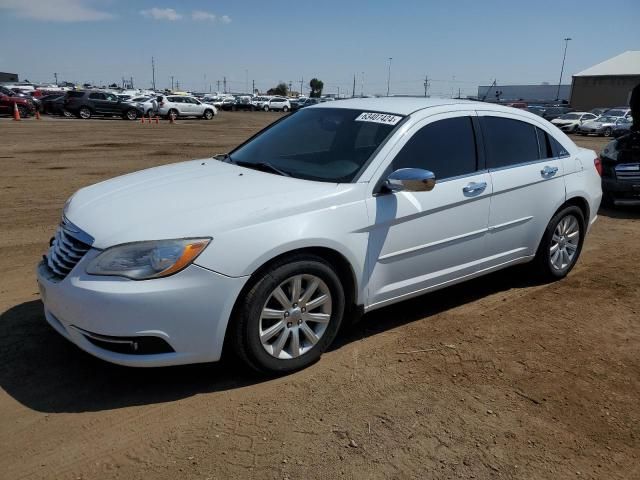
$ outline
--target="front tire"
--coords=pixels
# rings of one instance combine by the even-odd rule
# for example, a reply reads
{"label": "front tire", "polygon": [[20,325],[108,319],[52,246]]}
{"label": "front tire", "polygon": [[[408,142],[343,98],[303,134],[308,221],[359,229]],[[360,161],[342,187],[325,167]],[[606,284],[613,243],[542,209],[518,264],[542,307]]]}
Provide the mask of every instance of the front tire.
{"label": "front tire", "polygon": [[130,109],[126,111],[125,116],[126,119],[132,121],[136,120],[138,117],[138,112],[134,109]]}
{"label": "front tire", "polygon": [[534,268],[541,277],[546,280],[556,280],[566,277],[575,265],[580,255],[582,248],[586,231],[584,215],[577,206],[567,206],[554,215],[547,227],[539,246],[534,262]]}
{"label": "front tire", "polygon": [[608,127],[604,130],[603,135],[606,137],[610,137],[612,133],[612,129],[609,127]]}
{"label": "front tire", "polygon": [[283,107],[283,112],[286,113],[289,111],[289,108],[286,106]]}
{"label": "front tire", "polygon": [[236,354],[251,368],[262,373],[283,374],[302,369],[317,361],[334,339],[340,327],[345,312],[345,296],[341,282],[330,264],[323,259],[314,255],[297,255],[275,263],[259,276],[239,301],[232,320],[230,341]]}
{"label": "front tire", "polygon": [[167,114],[167,119],[171,119],[173,117],[174,120],[178,118],[178,111],[175,109],[170,109]]}
{"label": "front tire", "polygon": [[264,111],[267,112],[269,111],[269,107],[265,105],[263,108]]}
{"label": "front tire", "polygon": [[206,120],[211,120],[214,116],[214,114],[212,110],[206,110],[204,113],[203,118]]}
{"label": "front tire", "polygon": [[87,107],[81,107],[78,112],[78,116],[82,119],[84,119],[86,120],[91,118],[92,114],[91,110]]}

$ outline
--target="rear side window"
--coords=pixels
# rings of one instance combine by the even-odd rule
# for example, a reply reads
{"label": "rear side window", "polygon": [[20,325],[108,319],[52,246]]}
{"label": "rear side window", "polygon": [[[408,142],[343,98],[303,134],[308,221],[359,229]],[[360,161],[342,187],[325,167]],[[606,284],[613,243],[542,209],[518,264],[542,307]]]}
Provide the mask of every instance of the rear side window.
{"label": "rear side window", "polygon": [[569,152],[556,140],[553,136],[549,135],[549,139],[553,154],[553,157],[564,157],[569,156]]}
{"label": "rear side window", "polygon": [[96,100],[104,100],[106,99],[106,95],[102,93],[92,93],[89,95],[89,99]]}
{"label": "rear side window", "polygon": [[66,95],[70,98],[79,98],[84,96],[84,92],[78,91],[68,91]]}
{"label": "rear side window", "polygon": [[392,165],[393,170],[404,168],[420,168],[432,171],[439,180],[472,173],[477,170],[477,159],[475,139],[471,118],[467,117],[458,117],[437,121],[427,125],[414,134],[394,159]]}
{"label": "rear side window", "polygon": [[487,165],[489,169],[501,168],[537,160],[539,159],[538,140],[535,127],[528,123],[517,120],[499,117],[486,116],[481,118],[482,129],[485,142],[485,148],[487,156]]}

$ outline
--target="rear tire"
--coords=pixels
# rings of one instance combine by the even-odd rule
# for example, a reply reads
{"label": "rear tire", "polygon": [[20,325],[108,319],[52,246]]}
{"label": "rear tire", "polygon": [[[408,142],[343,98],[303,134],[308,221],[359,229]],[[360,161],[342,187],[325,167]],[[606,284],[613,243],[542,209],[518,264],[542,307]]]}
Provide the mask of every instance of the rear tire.
{"label": "rear tire", "polygon": [[174,120],[178,118],[178,111],[175,109],[170,109],[167,114],[167,119],[171,119],[173,117]]}
{"label": "rear tire", "polygon": [[267,112],[269,111],[269,108],[266,104],[263,108],[264,111]]}
{"label": "rear tire", "polygon": [[603,135],[606,137],[610,137],[612,133],[612,129],[609,127],[608,127],[604,130]]}
{"label": "rear tire", "polygon": [[566,277],[576,264],[581,252],[586,231],[584,217],[582,212],[577,206],[567,206],[555,214],[548,224],[539,246],[532,266],[535,272],[544,280],[553,281]]}
{"label": "rear tire", "polygon": [[[333,341],[340,327],[345,312],[345,296],[341,282],[330,264],[323,259],[314,255],[296,255],[275,263],[260,275],[238,300],[229,329],[229,340],[235,353],[247,366],[261,373],[284,374],[302,369],[317,361]],[[284,299],[289,301],[289,308],[280,302],[277,290],[284,294]],[[295,279],[300,279],[296,292]],[[276,315],[265,316],[265,312]]]}
{"label": "rear tire", "polygon": [[289,108],[286,106],[283,107],[283,112],[285,113],[289,111]]}

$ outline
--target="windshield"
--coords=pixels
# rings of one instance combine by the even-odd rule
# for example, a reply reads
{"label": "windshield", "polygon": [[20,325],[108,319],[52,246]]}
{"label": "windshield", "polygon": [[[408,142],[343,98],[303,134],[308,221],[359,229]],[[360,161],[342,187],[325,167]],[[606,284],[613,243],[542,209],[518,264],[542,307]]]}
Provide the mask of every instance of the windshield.
{"label": "windshield", "polygon": [[612,116],[617,117],[624,116],[625,112],[626,111],[620,110],[608,110],[606,113],[606,115],[611,117]]}
{"label": "windshield", "polygon": [[580,115],[576,114],[564,114],[559,117],[559,119],[564,120],[575,120],[580,119]]}
{"label": "windshield", "polygon": [[382,144],[402,118],[398,115],[374,113],[348,109],[312,109],[302,110],[283,119],[231,153],[232,161],[240,163],[268,164],[296,178],[338,183],[351,182],[378,147]]}
{"label": "windshield", "polygon": [[602,123],[612,123],[616,121],[616,119],[615,117],[607,116],[602,116],[595,120],[596,121]]}

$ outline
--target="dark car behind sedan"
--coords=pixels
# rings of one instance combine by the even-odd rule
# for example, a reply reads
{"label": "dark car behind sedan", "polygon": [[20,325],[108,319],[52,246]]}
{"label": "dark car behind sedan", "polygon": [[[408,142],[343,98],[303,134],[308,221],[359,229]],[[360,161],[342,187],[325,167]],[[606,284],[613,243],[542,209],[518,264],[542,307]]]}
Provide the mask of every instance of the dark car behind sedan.
{"label": "dark car behind sedan", "polygon": [[603,200],[605,204],[619,206],[623,205],[630,206],[640,206],[640,133],[629,133],[607,144],[601,152],[600,157],[602,168],[602,178]]}

